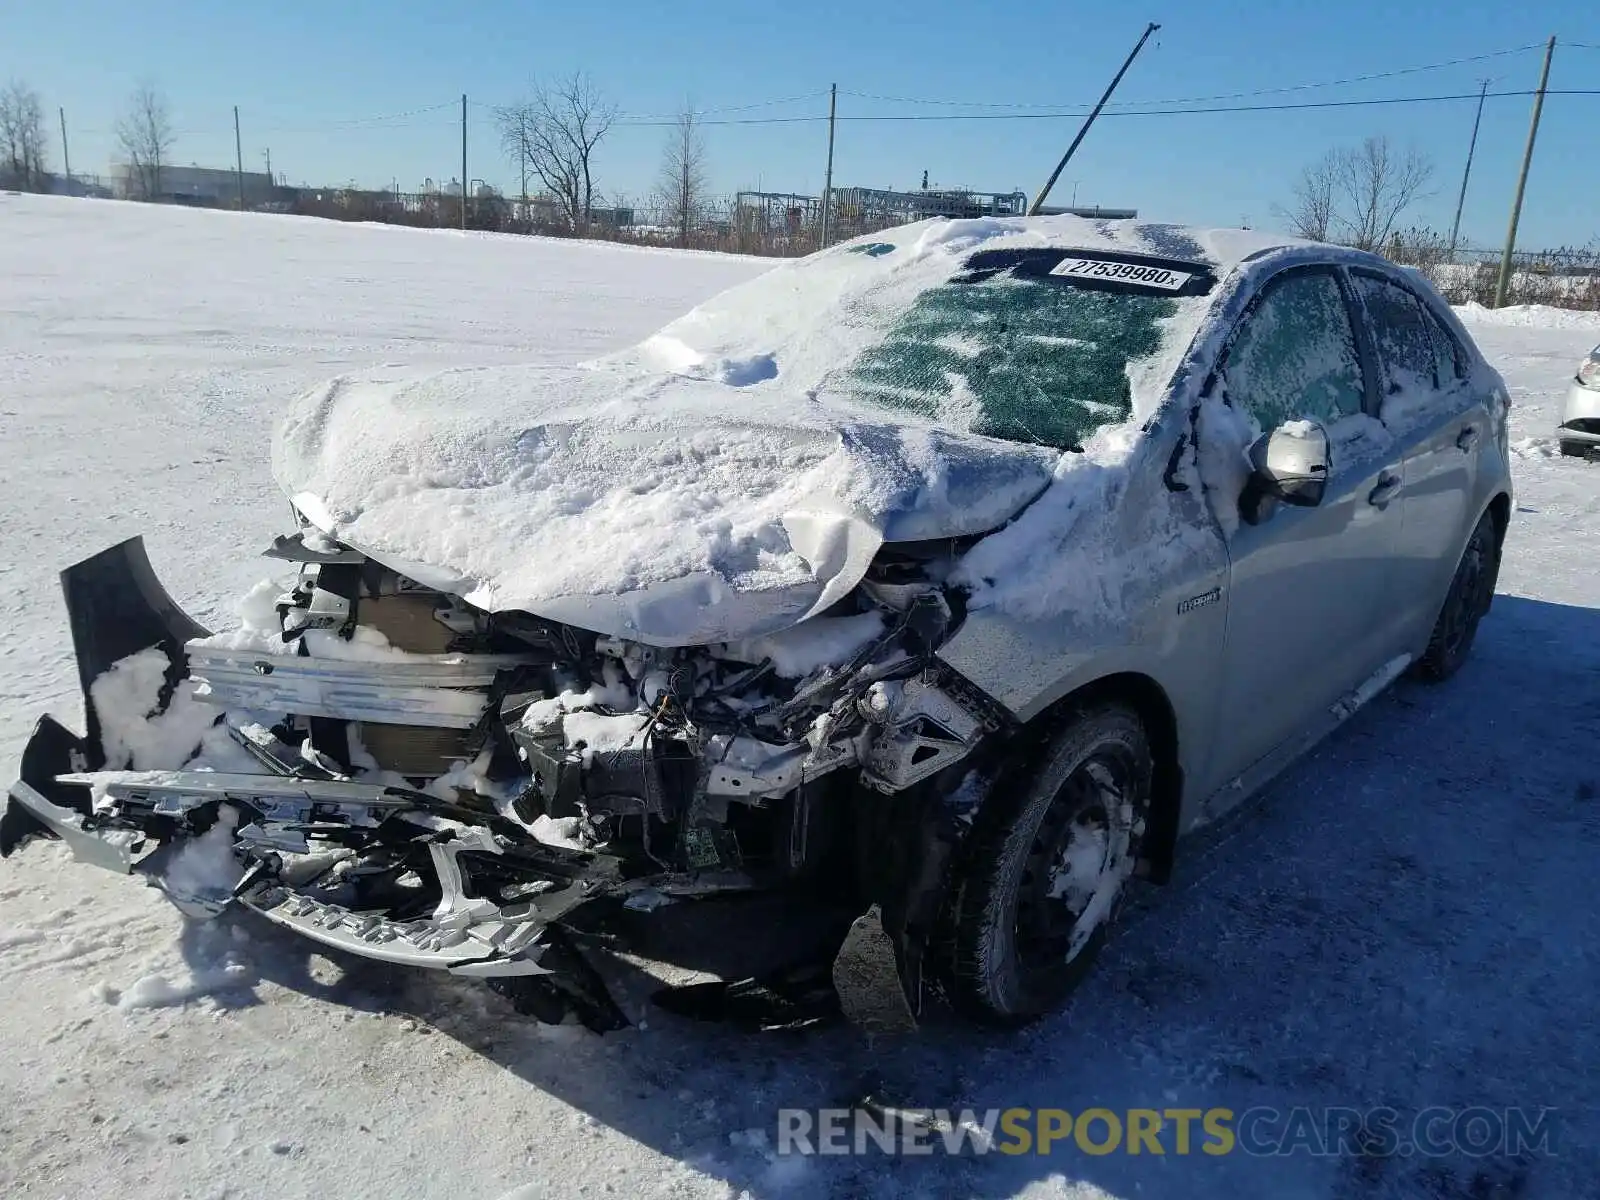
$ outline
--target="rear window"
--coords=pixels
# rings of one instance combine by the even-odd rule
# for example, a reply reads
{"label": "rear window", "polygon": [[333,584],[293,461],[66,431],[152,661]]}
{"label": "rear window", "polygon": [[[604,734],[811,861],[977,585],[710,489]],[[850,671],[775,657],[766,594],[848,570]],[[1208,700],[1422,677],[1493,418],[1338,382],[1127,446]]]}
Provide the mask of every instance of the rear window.
{"label": "rear window", "polygon": [[1388,377],[1390,394],[1411,390],[1434,390],[1438,385],[1438,346],[1421,302],[1408,291],[1386,280],[1363,274],[1355,274],[1356,285],[1364,300],[1379,354]]}
{"label": "rear window", "polygon": [[1161,322],[1177,314],[1179,301],[1169,294],[1172,272],[1163,281],[1153,268],[1132,267],[1146,273],[1109,283],[1018,271],[977,272],[928,289],[895,322],[882,342],[863,352],[833,385],[854,399],[966,428],[980,435],[1077,451],[1096,428],[1128,420],[1132,410],[1128,364],[1155,355],[1162,342]]}

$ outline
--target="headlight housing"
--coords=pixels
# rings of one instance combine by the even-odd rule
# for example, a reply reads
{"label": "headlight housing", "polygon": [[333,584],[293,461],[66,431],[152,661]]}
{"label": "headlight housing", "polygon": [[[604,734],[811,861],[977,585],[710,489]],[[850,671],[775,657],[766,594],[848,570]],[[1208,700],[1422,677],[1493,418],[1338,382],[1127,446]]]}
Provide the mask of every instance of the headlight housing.
{"label": "headlight housing", "polygon": [[1577,379],[1580,384],[1589,388],[1600,390],[1600,347],[1596,347],[1580,365],[1577,372]]}

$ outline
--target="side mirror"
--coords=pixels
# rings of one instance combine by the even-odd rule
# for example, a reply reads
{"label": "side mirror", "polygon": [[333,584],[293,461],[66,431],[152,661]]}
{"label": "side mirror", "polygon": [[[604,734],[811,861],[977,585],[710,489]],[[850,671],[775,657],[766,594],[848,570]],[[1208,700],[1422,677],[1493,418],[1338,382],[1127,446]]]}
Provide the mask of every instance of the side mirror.
{"label": "side mirror", "polygon": [[1325,429],[1319,422],[1308,420],[1292,420],[1261,436],[1250,446],[1249,457],[1252,469],[1252,483],[1263,494],[1295,506],[1314,507],[1322,502],[1330,467],[1329,439]]}

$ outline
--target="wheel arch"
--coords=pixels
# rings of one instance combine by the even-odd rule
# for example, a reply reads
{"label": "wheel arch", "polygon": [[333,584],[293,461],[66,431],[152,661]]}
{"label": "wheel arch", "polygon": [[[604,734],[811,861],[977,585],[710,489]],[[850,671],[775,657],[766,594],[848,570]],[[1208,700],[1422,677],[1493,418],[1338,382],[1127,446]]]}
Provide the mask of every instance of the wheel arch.
{"label": "wheel arch", "polygon": [[1506,491],[1499,491],[1488,503],[1487,510],[1494,519],[1497,539],[1497,550],[1503,550],[1505,537],[1508,529],[1511,509],[1511,497]]}
{"label": "wheel arch", "polygon": [[[1507,491],[1500,490],[1489,501],[1486,510],[1494,522],[1496,537],[1495,551],[1497,560],[1502,559],[1511,511],[1511,497]],[[1492,609],[1493,595],[1488,599],[1488,607]]]}

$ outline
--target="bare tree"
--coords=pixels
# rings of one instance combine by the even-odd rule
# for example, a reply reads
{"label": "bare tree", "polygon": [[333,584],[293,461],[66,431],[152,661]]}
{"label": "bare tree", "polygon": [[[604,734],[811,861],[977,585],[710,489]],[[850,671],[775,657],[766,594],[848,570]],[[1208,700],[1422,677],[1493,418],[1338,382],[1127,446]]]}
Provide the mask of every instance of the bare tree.
{"label": "bare tree", "polygon": [[587,226],[594,202],[594,153],[616,118],[616,111],[587,76],[579,73],[553,85],[534,84],[531,98],[518,104],[498,109],[495,115],[507,156],[535,175],[556,200],[568,225],[575,230]]}
{"label": "bare tree", "polygon": [[1278,210],[1297,234],[1316,240],[1335,240],[1366,250],[1381,251],[1389,241],[1401,216],[1417,201],[1426,196],[1434,174],[1434,163],[1417,149],[1397,150],[1385,136],[1367,137],[1360,146],[1335,148],[1304,170],[1293,188],[1294,204],[1289,210]]}
{"label": "bare tree", "polygon": [[46,145],[41,102],[38,93],[20,81],[14,79],[0,94],[0,162],[0,177],[9,185],[25,191],[43,191],[47,184],[45,167]]}
{"label": "bare tree", "polygon": [[1343,151],[1338,157],[1336,175],[1336,223],[1342,236],[1357,248],[1380,251],[1388,241],[1401,215],[1417,200],[1426,195],[1435,167],[1427,156],[1415,148],[1400,153],[1382,136],[1366,138],[1360,147]]}
{"label": "bare tree", "polygon": [[660,204],[676,230],[680,245],[688,244],[704,203],[707,188],[705,143],[701,124],[691,105],[685,105],[670,132],[664,150],[659,183]]}
{"label": "bare tree", "polygon": [[127,161],[130,173],[129,183],[142,199],[151,200],[160,198],[163,165],[167,161],[174,139],[165,97],[151,85],[143,84],[137,88],[130,99],[127,113],[116,125],[115,132],[118,144]]}
{"label": "bare tree", "polygon": [[1327,241],[1331,232],[1335,184],[1334,155],[1330,154],[1315,164],[1305,167],[1293,186],[1293,202],[1290,208],[1274,207],[1275,214],[1286,223],[1291,232],[1300,237],[1319,242]]}

